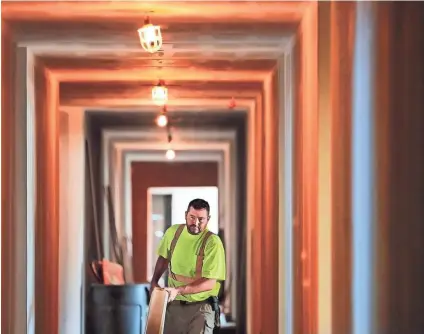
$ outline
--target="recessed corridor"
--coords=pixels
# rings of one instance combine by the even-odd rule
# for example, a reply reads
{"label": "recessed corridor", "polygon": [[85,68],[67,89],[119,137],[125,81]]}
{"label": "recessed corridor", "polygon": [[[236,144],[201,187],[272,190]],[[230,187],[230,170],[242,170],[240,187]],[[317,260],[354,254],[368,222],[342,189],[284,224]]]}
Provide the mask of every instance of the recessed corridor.
{"label": "recessed corridor", "polygon": [[[124,272],[127,284],[149,284],[156,234],[152,195],[162,193],[157,187],[217,187],[216,226],[226,249],[228,273],[221,305],[230,330],[242,334],[416,334],[423,332],[424,231],[423,150],[424,9],[421,3],[404,2],[230,1],[158,1],[40,2],[2,2],[2,128],[1,330],[9,334],[92,334],[87,332],[87,301],[94,279],[89,264],[95,260],[119,261],[117,244],[126,244],[131,270]],[[137,32],[147,20],[162,33],[143,46],[143,37]],[[169,226],[172,206],[178,194],[160,219]],[[111,190],[111,198],[105,197],[105,187]]]}

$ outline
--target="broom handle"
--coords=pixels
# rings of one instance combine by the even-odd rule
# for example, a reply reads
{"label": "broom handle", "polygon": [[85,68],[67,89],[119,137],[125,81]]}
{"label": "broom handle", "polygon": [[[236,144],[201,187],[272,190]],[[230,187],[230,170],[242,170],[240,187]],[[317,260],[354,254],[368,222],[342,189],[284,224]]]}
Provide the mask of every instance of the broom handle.
{"label": "broom handle", "polygon": [[102,254],[100,244],[100,238],[98,224],[98,216],[96,199],[94,179],[92,167],[92,163],[90,151],[90,146],[88,140],[86,140],[86,153],[89,172],[90,186],[91,196],[92,200],[92,204],[94,224],[95,232],[96,244],[97,258],[99,261],[102,260]]}
{"label": "broom handle", "polygon": [[115,213],[112,198],[111,187],[106,185],[105,190],[109,211],[109,224],[111,240],[113,245],[112,245],[116,260],[118,264],[123,265],[123,257],[122,250],[118,237],[116,226]]}

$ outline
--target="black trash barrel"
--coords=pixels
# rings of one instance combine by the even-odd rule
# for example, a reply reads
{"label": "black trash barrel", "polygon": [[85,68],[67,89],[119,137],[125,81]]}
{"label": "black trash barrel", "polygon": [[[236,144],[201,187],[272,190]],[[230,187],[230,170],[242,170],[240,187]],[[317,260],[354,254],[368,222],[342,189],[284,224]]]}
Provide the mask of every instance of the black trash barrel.
{"label": "black trash barrel", "polygon": [[86,306],[86,334],[144,334],[147,318],[147,314],[149,298],[149,284],[115,285],[110,285],[92,284],[89,289]]}

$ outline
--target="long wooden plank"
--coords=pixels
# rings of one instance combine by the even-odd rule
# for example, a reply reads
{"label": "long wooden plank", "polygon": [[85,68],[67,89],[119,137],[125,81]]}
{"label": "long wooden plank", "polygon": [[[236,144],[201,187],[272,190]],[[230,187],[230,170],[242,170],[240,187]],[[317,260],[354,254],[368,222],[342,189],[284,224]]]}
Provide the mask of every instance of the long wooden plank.
{"label": "long wooden plank", "polygon": [[162,334],[164,329],[164,324],[167,304],[168,302],[168,294],[165,289],[159,288],[155,288],[152,293],[151,300],[150,298],[149,308],[146,327],[145,334]]}

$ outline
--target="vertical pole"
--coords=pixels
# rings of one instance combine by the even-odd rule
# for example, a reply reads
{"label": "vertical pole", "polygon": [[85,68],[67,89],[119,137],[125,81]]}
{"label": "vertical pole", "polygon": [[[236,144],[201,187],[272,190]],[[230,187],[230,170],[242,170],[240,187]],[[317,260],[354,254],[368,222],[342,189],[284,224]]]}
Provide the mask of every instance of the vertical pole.
{"label": "vertical pole", "polygon": [[372,333],[372,319],[374,307],[373,288],[373,275],[374,257],[373,250],[375,221],[374,212],[374,136],[374,71],[375,65],[374,56],[375,52],[374,48],[375,42],[374,14],[375,4],[371,2],[358,2],[356,14],[356,29],[354,59],[353,108],[352,119],[352,170],[353,174],[352,191],[353,265],[353,298],[352,302],[353,334],[359,334]]}

